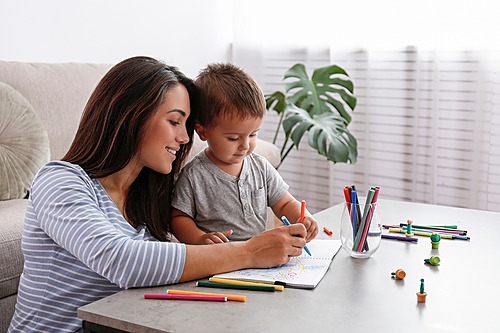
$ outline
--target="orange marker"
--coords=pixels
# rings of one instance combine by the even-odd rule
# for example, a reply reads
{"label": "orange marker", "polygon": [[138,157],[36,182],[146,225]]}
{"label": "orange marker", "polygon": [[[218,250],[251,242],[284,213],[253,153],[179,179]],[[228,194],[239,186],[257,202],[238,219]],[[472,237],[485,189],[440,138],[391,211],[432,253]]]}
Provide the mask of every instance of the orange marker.
{"label": "orange marker", "polygon": [[333,231],[332,231],[325,227],[323,227],[324,232],[329,235],[331,235],[329,236],[333,235]]}
{"label": "orange marker", "polygon": [[303,200],[301,202],[301,208],[300,219],[300,223],[303,223],[304,221],[305,214],[306,202],[307,201]]}

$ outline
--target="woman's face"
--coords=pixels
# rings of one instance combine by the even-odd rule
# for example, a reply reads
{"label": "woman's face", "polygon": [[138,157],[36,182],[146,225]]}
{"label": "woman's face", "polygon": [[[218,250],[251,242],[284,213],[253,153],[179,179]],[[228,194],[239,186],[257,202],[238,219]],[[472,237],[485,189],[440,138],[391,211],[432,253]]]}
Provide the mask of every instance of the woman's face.
{"label": "woman's face", "polygon": [[190,104],[189,95],[184,85],[179,84],[167,91],[164,97],[164,101],[158,108],[155,114],[149,120],[145,127],[145,133],[139,148],[139,163],[144,166],[163,174],[167,174],[171,172],[172,168],[172,164],[181,145],[190,141],[186,129],[186,122],[190,114]]}

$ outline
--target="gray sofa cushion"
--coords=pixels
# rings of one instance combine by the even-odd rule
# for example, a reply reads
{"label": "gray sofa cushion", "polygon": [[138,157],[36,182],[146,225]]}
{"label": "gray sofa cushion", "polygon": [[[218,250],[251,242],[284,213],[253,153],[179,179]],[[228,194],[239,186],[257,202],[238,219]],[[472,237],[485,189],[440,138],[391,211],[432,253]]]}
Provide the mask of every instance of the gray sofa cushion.
{"label": "gray sofa cushion", "polygon": [[50,145],[51,160],[61,159],[68,149],[76,132],[82,112],[89,97],[98,82],[111,66],[106,64],[90,64],[68,63],[60,64],[38,63],[31,63],[0,61],[0,81],[9,85],[21,93],[35,109],[44,126],[47,131]]}
{"label": "gray sofa cushion", "polygon": [[27,192],[36,173],[42,165],[48,162],[50,157],[48,137],[43,125],[32,106],[20,93],[10,86],[0,81],[0,200],[19,199],[26,197]]}
{"label": "gray sofa cushion", "polygon": [[10,295],[16,294],[20,275],[23,269],[23,258],[21,252],[21,240],[23,224],[24,216],[27,205],[27,200],[23,199],[13,199],[15,200],[0,201],[0,210],[2,217],[2,226],[0,236],[0,299]]}

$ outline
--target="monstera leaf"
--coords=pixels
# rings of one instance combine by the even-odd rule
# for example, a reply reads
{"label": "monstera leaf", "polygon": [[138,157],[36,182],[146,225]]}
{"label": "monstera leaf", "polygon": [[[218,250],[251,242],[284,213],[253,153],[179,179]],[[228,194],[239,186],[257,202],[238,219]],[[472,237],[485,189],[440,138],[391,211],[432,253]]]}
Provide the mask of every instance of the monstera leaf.
{"label": "monstera leaf", "polygon": [[286,158],[293,147],[298,148],[304,134],[308,131],[308,145],[334,163],[355,163],[357,159],[357,142],[355,138],[349,131],[347,127],[351,120],[351,115],[356,105],[356,98],[353,93],[354,89],[351,79],[341,67],[334,65],[316,69],[310,79],[303,64],[296,64],[286,71],[284,76],[285,84],[285,93],[279,91],[266,95],[266,106],[268,110],[274,110],[279,114],[280,118],[273,142],[276,144],[279,130],[282,126],[285,133],[285,138],[281,151],[281,163]]}

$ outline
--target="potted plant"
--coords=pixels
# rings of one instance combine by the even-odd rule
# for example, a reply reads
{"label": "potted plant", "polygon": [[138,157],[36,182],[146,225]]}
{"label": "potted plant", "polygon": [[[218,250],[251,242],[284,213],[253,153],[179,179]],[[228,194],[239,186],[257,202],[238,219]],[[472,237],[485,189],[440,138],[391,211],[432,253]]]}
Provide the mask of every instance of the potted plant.
{"label": "potted plant", "polygon": [[283,128],[285,136],[281,149],[281,164],[288,155],[293,147],[297,148],[305,133],[308,132],[308,145],[334,163],[356,163],[357,157],[357,142],[355,138],[350,132],[347,127],[351,121],[351,115],[356,105],[353,83],[345,70],[335,64],[329,66],[315,69],[310,79],[304,65],[297,63],[287,70],[283,78],[285,91],[277,91],[271,94],[266,94],[266,106],[268,111],[275,110],[280,116],[278,125],[272,142],[276,144],[280,128]]}

